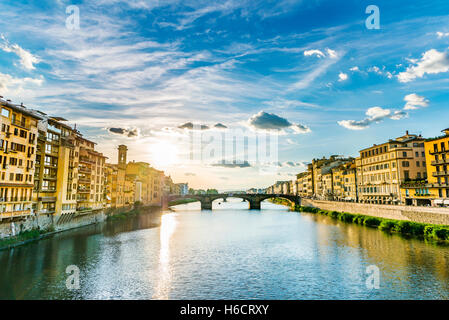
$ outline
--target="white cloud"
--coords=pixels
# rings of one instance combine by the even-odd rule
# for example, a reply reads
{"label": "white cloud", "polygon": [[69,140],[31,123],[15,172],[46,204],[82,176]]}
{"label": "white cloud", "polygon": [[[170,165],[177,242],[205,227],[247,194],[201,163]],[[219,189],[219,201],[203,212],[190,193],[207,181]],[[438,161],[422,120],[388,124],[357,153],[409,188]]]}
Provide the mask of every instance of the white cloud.
{"label": "white cloud", "polygon": [[417,95],[416,93],[412,93],[412,94],[407,95],[404,97],[404,101],[406,101],[406,106],[405,104],[404,110],[412,110],[419,109],[419,107],[427,107],[429,104],[429,102],[425,97]]}
{"label": "white cloud", "polygon": [[329,57],[332,58],[336,58],[338,57],[337,52],[331,49],[327,48],[326,50],[328,54]]}
{"label": "white cloud", "polygon": [[0,73],[0,89],[3,95],[10,94],[20,94],[25,90],[27,85],[36,86],[41,86],[45,79],[41,76],[40,78],[28,78],[30,77],[22,78],[15,78],[8,74]]}
{"label": "white cloud", "polygon": [[352,120],[346,120],[338,121],[338,124],[341,126],[351,130],[363,130],[369,127],[373,123],[378,123],[386,119],[399,120],[405,118],[407,115],[407,113],[403,111],[393,111],[389,109],[384,109],[380,107],[371,107],[366,112],[366,118],[360,121]]}
{"label": "white cloud", "polygon": [[319,108],[319,106],[315,104],[301,101],[297,100],[292,100],[281,98],[276,98],[276,99],[269,101],[265,101],[264,104],[277,109],[280,108],[284,109],[285,108],[293,108],[297,107],[312,108]]}
{"label": "white cloud", "polygon": [[355,72],[361,71],[360,70],[358,66],[355,66],[351,68],[348,70]]}
{"label": "white cloud", "polygon": [[348,79],[348,75],[346,73],[340,72],[339,75],[339,80],[337,80],[341,82],[346,80]]}
{"label": "white cloud", "polygon": [[420,60],[412,59],[409,61],[416,65],[407,67],[406,71],[399,73],[397,77],[399,81],[404,83],[409,82],[417,78],[422,78],[426,74],[436,74],[449,71],[449,54],[446,52],[440,52],[434,49],[432,49],[425,52]]}
{"label": "white cloud", "polygon": [[[311,56],[315,55],[320,58],[325,57],[326,55],[323,51],[316,49],[312,49],[310,50],[305,50],[304,53],[305,56]],[[326,52],[328,57],[333,59],[338,58],[338,55],[336,51],[328,48],[326,48]]]}
{"label": "white cloud", "polygon": [[446,32],[436,32],[437,37],[440,39],[444,37],[448,37],[449,36],[449,32],[445,33]]}
{"label": "white cloud", "polygon": [[304,55],[307,56],[311,56],[315,55],[319,57],[324,57],[325,55],[322,51],[314,49],[315,50],[308,50],[304,51]]}
{"label": "white cloud", "polygon": [[3,41],[3,42],[0,46],[0,47],[3,51],[8,52],[15,53],[20,59],[20,63],[24,68],[28,70],[32,70],[35,69],[34,64],[40,63],[40,59],[39,59],[28,51],[22,48],[17,44],[9,44],[8,40],[2,35],[0,37]]}

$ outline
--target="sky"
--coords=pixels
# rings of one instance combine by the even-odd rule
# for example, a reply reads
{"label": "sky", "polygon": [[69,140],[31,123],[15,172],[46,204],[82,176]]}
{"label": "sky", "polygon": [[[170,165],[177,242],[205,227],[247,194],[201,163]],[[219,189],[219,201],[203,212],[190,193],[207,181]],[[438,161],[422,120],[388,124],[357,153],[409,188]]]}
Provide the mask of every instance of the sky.
{"label": "sky", "polygon": [[[128,145],[128,160],[145,161],[169,174],[175,182],[189,182],[190,187],[229,190],[266,187],[278,180],[291,180],[314,158],[333,155],[357,156],[360,149],[403,135],[406,130],[428,137],[438,136],[448,126],[449,70],[449,2],[445,0],[392,1],[326,0],[236,1],[164,0],[30,1],[0,1],[0,95],[34,109],[65,118],[88,138],[98,143],[97,148],[116,164],[118,144]],[[376,12],[366,9],[374,4],[378,9],[378,21],[371,19]],[[368,28],[377,21],[380,28]]]}

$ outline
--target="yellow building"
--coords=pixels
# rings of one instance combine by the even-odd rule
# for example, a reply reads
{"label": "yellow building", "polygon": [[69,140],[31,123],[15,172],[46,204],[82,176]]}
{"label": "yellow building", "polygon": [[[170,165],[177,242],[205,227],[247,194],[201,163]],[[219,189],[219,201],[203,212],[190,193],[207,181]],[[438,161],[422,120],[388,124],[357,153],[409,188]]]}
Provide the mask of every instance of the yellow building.
{"label": "yellow building", "polygon": [[105,175],[104,173],[106,165],[105,163],[106,157],[102,154],[94,150],[96,143],[82,137],[82,135],[78,133],[76,136],[74,154],[72,161],[74,161],[75,167],[73,183],[73,189],[76,189],[77,197],[76,195],[77,211],[79,212],[83,212],[102,209],[106,207],[106,202],[107,200],[104,193],[105,185]]}
{"label": "yellow building", "polygon": [[38,137],[37,141],[34,179],[33,200],[33,208],[37,214],[43,214],[47,215],[73,213],[76,211],[76,193],[71,186],[73,164],[71,163],[70,158],[74,148],[74,139],[75,131],[69,126],[63,123],[66,119],[49,117],[41,113],[43,118],[38,125]]}
{"label": "yellow building", "polygon": [[431,206],[449,206],[449,173],[448,169],[449,165],[449,129],[445,129],[443,136],[431,139],[427,139],[425,143],[425,150],[427,174],[427,179],[414,180],[403,183],[401,190],[403,196],[406,200],[406,204],[412,205]]}
{"label": "yellow building", "polygon": [[[120,145],[118,148],[118,164],[106,164],[107,171],[106,186],[107,193],[106,198],[109,206],[115,208],[119,208],[130,205],[134,203],[133,199],[130,200],[130,190],[134,190],[134,186],[130,186],[130,182],[128,181],[132,178],[127,179],[126,173],[127,165],[127,147],[124,145]],[[134,183],[134,180],[131,181]]]}
{"label": "yellow building", "polygon": [[425,146],[427,163],[427,167],[429,187],[430,194],[433,195],[433,205],[442,205],[449,206],[449,132],[449,128],[442,131],[444,132],[444,136],[426,141]]}
{"label": "yellow building", "polygon": [[388,204],[405,204],[406,200],[401,193],[400,188],[401,184],[407,181],[427,179],[426,160],[424,145],[425,139],[421,136],[411,134],[407,131],[405,135],[379,145],[375,145],[360,151],[360,157],[356,159],[357,169],[357,177],[359,201],[365,203]]}
{"label": "yellow building", "polygon": [[309,198],[313,196],[313,182],[311,166],[312,166],[311,163],[308,167],[308,171],[303,172],[298,174],[297,177],[296,183],[297,187],[297,195],[304,197]]}
{"label": "yellow building", "polygon": [[332,169],[333,181],[333,193],[335,197],[335,200],[356,202],[358,197],[357,191],[356,176],[356,164],[355,159],[350,160],[350,161]]}
{"label": "yellow building", "polygon": [[333,155],[329,158],[315,159],[312,160],[312,164],[310,168],[312,176],[312,183],[313,197],[324,200],[331,200],[335,198],[333,187],[333,180],[332,169],[341,165],[349,161],[349,159]]}
{"label": "yellow building", "polygon": [[22,218],[28,216],[32,213],[32,195],[34,179],[34,165],[36,154],[36,139],[38,131],[37,124],[42,118],[36,115],[22,105],[16,105],[2,99],[0,99],[0,104],[1,112],[0,117],[1,121],[0,144],[0,215],[1,219],[8,218]]}

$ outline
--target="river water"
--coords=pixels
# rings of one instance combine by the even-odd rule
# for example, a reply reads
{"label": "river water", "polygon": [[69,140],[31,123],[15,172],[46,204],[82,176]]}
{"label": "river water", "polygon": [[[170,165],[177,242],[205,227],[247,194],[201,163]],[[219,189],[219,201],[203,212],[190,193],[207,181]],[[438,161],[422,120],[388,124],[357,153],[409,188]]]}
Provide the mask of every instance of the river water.
{"label": "river water", "polygon": [[[176,206],[174,212],[145,214],[125,220],[111,221],[58,234],[46,239],[0,253],[0,299],[449,299],[449,247],[384,233],[375,229],[340,222],[325,216],[293,212],[282,206],[264,202],[261,210],[247,210],[248,204],[236,199],[229,199],[226,203],[214,202],[214,211],[200,211],[198,203]],[[68,265],[79,268],[79,289],[68,289],[66,282],[77,274],[66,274]]]}

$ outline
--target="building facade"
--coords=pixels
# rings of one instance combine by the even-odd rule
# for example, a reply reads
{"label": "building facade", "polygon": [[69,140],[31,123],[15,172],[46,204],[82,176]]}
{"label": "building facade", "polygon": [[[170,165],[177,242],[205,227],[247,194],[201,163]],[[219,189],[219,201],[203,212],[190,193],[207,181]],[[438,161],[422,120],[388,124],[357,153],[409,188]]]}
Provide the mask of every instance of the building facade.
{"label": "building facade", "polygon": [[42,118],[36,115],[31,111],[22,105],[16,105],[7,100],[0,99],[0,115],[1,121],[0,144],[0,218],[23,218],[33,214],[32,205],[36,151],[36,143],[38,132],[38,123]]}
{"label": "building facade", "polygon": [[411,180],[427,179],[426,160],[424,145],[425,139],[419,135],[410,134],[407,130],[405,135],[379,145],[375,145],[360,151],[360,156],[357,160],[357,177],[359,201],[364,203],[385,204],[405,204],[406,200],[401,193],[401,184]]}

